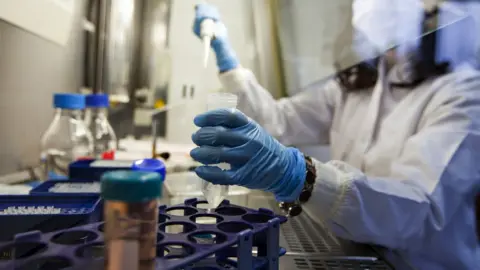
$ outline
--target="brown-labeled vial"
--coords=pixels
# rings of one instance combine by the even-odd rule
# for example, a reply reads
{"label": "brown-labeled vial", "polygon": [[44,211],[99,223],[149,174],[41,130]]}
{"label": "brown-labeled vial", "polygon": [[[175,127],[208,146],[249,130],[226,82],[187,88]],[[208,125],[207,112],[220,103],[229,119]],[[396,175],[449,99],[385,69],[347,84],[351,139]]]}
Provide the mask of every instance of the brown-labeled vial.
{"label": "brown-labeled vial", "polygon": [[101,180],[101,195],[104,200],[104,215],[105,223],[104,227],[105,237],[105,270],[155,270],[158,220],[158,200],[161,196],[162,188],[163,176],[155,172],[135,171],[112,171],[104,174]]}

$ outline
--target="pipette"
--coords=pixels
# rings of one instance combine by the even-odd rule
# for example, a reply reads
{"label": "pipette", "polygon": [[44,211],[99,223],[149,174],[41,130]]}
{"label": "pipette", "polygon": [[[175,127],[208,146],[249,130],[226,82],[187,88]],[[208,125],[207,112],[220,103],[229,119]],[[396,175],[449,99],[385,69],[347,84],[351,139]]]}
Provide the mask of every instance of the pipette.
{"label": "pipette", "polygon": [[[204,68],[206,68],[207,67],[210,53],[210,47],[212,39],[215,37],[215,21],[211,19],[205,19],[201,22],[200,27],[200,36],[202,40],[203,44],[204,62]],[[208,2],[204,1],[200,1],[201,4],[205,4]]]}
{"label": "pipette", "polygon": [[201,31],[200,31],[203,44],[204,56],[204,68],[206,68],[208,64],[210,49],[211,42],[214,37],[215,31],[215,22],[210,19],[206,19],[202,21],[201,26]]}

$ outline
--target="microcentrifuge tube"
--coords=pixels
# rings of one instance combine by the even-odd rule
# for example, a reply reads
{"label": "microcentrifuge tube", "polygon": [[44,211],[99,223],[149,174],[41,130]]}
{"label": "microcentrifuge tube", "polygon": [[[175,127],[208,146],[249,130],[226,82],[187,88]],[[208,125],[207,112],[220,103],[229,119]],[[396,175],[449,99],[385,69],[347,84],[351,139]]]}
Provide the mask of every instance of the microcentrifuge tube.
{"label": "microcentrifuge tube", "polygon": [[[225,199],[228,194],[229,187],[225,185],[215,185],[207,181],[202,180],[202,192],[209,205],[209,211],[219,206],[220,203]],[[236,95],[229,93],[212,93],[208,95],[207,102],[207,110],[210,110],[224,108],[228,108],[235,109],[237,105],[238,99]],[[220,164],[214,165],[219,167],[224,170],[230,169],[230,164],[224,163]]]}

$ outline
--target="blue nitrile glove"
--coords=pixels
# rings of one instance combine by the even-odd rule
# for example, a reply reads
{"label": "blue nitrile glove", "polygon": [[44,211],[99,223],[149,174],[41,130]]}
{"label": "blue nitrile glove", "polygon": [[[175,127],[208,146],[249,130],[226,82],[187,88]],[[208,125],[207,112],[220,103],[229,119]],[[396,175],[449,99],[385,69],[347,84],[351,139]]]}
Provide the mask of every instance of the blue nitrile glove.
{"label": "blue nitrile glove", "polygon": [[206,19],[213,19],[216,23],[216,31],[215,36],[211,43],[211,46],[215,53],[218,67],[220,72],[225,72],[231,70],[235,68],[240,64],[235,53],[228,40],[227,30],[224,24],[220,20],[220,15],[217,8],[215,6],[207,4],[200,4],[196,6],[196,13],[193,28],[194,33],[200,38],[200,33],[201,25],[202,21]]}
{"label": "blue nitrile glove", "polygon": [[256,123],[237,110],[233,109],[217,109],[197,116],[194,120],[195,125],[201,127],[192,137],[193,142],[199,146],[191,151],[192,158],[203,164],[217,164],[226,162],[231,165],[231,170],[223,170],[216,166],[200,166],[195,171],[199,177],[215,184],[228,185],[237,185],[271,192],[275,194],[277,200],[289,202],[297,199],[303,187],[306,175],[306,166],[303,154],[295,148],[286,147],[281,144]]}

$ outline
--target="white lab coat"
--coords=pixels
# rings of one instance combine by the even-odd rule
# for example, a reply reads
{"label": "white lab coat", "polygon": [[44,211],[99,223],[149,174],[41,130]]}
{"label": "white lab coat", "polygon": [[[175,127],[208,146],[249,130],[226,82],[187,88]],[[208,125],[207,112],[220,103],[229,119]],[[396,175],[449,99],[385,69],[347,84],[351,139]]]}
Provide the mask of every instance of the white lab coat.
{"label": "white lab coat", "polygon": [[271,134],[284,144],[291,145],[331,143],[332,161],[326,164],[316,161],[317,177],[313,196],[304,206],[304,211],[315,220],[328,226],[337,236],[359,242],[381,245],[395,251],[416,268],[429,270],[442,269],[480,269],[480,251],[475,231],[474,197],[480,184],[480,73],[469,67],[463,67],[457,72],[424,82],[413,90],[390,88],[387,82],[395,79],[395,68],[387,76],[383,68],[379,69],[381,78],[374,89],[356,93],[344,94],[333,80],[323,88],[304,92],[292,97],[274,100],[268,92],[260,86],[252,73],[247,69],[239,68],[220,75],[220,79],[225,89],[239,95],[238,108],[258,122]]}

